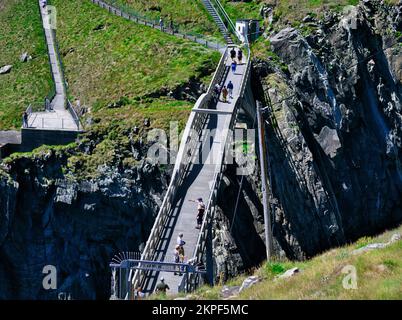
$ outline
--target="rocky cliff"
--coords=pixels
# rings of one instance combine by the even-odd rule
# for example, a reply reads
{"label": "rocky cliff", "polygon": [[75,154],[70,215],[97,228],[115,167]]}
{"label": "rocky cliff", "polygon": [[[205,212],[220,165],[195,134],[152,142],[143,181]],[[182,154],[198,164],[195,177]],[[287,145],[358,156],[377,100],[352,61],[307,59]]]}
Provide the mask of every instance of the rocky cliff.
{"label": "rocky cliff", "polygon": [[293,258],[310,257],[320,251],[393,226],[402,221],[402,146],[401,67],[402,63],[401,46],[401,6],[389,6],[379,1],[364,1],[344,14],[328,13],[322,21],[309,17],[307,25],[311,31],[307,36],[293,28],[289,27],[269,36],[272,49],[286,67],[278,68],[273,61],[255,61],[256,85],[259,98],[272,106],[272,110],[266,113],[266,125],[271,178],[271,207],[274,217],[274,235],[286,256]]}
{"label": "rocky cliff", "polygon": [[[108,299],[110,292],[110,271],[108,265],[114,255],[123,251],[136,251],[147,238],[167,186],[168,175],[145,161],[140,161],[137,166],[123,170],[111,167],[98,167],[99,177],[91,180],[76,180],[65,172],[66,164],[69,153],[48,150],[30,157],[21,157],[7,163],[7,175],[3,175],[0,184],[0,299],[57,299],[61,292],[73,299]],[[44,290],[42,283],[45,276],[42,272],[45,265],[54,265],[57,269],[57,290]]]}

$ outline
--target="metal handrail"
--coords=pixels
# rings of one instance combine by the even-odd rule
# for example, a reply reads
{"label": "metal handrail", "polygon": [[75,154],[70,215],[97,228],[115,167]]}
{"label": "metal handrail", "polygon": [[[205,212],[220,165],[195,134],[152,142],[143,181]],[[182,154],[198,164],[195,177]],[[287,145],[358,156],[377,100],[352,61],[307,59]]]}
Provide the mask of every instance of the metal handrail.
{"label": "metal handrail", "polygon": [[[45,29],[43,28],[44,20],[43,22],[42,10],[41,12],[42,8],[40,7],[40,3],[38,0],[38,7],[42,25],[42,29],[45,42],[49,65],[51,66],[50,54],[48,49],[47,48],[47,41]],[[50,92],[46,95],[45,99],[47,99],[50,101],[52,101],[56,95],[56,83],[52,70],[51,71],[52,83],[52,87]]]}
{"label": "metal handrail", "polygon": [[129,20],[154,28],[158,29],[169,34],[175,35],[181,38],[190,40],[206,46],[211,49],[218,50],[222,49],[226,47],[226,45],[218,42],[209,40],[205,38],[205,36],[192,32],[184,31],[180,29],[177,24],[173,25],[173,30],[170,26],[166,27],[165,26],[161,27],[158,21],[153,20],[145,17],[126,6],[119,4],[112,0],[90,0],[95,4],[107,10],[111,13]]}
{"label": "metal handrail", "polygon": [[223,6],[220,2],[219,0],[209,0],[214,6],[221,18],[222,20],[222,18],[227,22],[229,29],[230,32],[234,33],[237,39],[236,41],[239,41],[240,39],[239,35],[236,29],[235,25],[229,16],[226,12]]}
{"label": "metal handrail", "polygon": [[67,98],[67,109],[71,115],[77,127],[77,130],[80,130],[80,120],[78,115],[75,109],[69,100]]}

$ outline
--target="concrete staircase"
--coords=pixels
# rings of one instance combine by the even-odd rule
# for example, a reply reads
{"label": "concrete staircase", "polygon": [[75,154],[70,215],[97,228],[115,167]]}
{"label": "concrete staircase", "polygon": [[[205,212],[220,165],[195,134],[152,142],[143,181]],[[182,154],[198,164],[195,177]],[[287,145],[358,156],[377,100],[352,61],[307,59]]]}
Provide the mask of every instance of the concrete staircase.
{"label": "concrete staircase", "polygon": [[202,0],[202,1],[210,15],[211,15],[218,27],[219,27],[220,31],[224,37],[224,38],[228,45],[233,45],[234,43],[231,37],[230,33],[227,28],[217,11],[210,0]]}

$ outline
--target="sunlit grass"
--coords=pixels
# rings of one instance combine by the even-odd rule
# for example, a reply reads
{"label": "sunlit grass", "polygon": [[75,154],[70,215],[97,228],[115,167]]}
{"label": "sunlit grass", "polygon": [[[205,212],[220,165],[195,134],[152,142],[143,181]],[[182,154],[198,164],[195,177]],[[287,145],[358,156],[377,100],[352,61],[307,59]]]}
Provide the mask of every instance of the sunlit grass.
{"label": "sunlit grass", "polygon": [[[6,130],[21,127],[21,119],[22,113],[30,103],[37,102],[43,102],[52,87],[50,68],[48,63],[47,50],[44,35],[42,29],[38,1],[34,0],[9,0],[0,2],[0,46],[1,50],[0,55],[0,67],[7,65],[13,65],[12,71],[8,74],[0,75],[0,130]],[[19,60],[22,53],[26,52],[33,57],[33,60],[24,63]]]}

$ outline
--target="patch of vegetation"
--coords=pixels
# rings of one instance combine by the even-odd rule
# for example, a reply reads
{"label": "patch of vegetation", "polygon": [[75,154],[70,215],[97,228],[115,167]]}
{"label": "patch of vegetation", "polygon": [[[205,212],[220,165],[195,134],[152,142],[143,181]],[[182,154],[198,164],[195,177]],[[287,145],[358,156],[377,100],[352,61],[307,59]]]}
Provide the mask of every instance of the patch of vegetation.
{"label": "patch of vegetation", "polygon": [[186,33],[203,35],[209,39],[223,41],[223,38],[217,26],[203,4],[200,0],[142,0],[108,0],[110,3],[115,4],[124,8],[126,12],[130,12],[158,22],[161,16],[166,26],[172,21],[175,26],[178,27],[181,32]]}
{"label": "patch of vegetation", "polygon": [[[402,241],[398,241],[387,247],[382,249],[371,250],[360,254],[352,254],[352,251],[364,244],[368,244],[388,241],[394,233],[402,233],[402,226],[397,229],[385,233],[379,236],[370,238],[366,237],[353,244],[339,248],[331,250],[310,260],[301,262],[291,261],[276,261],[264,264],[255,274],[263,280],[251,288],[244,290],[237,299],[249,300],[282,299],[385,299],[402,299]],[[342,271],[344,266],[355,266],[357,274],[357,289],[344,289],[342,282],[347,274]],[[203,287],[193,295],[193,299],[206,299],[219,296],[223,286]],[[288,279],[274,279],[289,269],[299,267],[300,273]],[[245,279],[243,275],[238,279]]]}
{"label": "patch of vegetation", "polygon": [[222,5],[224,6],[225,10],[234,22],[240,19],[261,19],[260,13],[260,9],[263,2],[261,1],[239,2],[235,2],[228,0],[221,0]]}
{"label": "patch of vegetation", "polygon": [[[12,69],[10,73],[0,76],[0,130],[20,129],[22,121],[22,113],[30,103],[34,103],[43,102],[45,98],[52,88],[52,79],[48,62],[47,49],[43,32],[38,4],[37,0],[9,0],[0,2],[0,46],[1,50],[0,59],[0,67],[7,65],[13,65]],[[20,62],[20,56],[26,51],[33,59],[27,62]]]}
{"label": "patch of vegetation", "polygon": [[[276,2],[273,13],[273,18],[274,28],[278,29],[289,23],[292,24],[299,22],[300,23],[305,16],[310,15],[319,18],[323,17],[324,12],[332,10],[332,11],[341,12],[345,6],[358,4],[360,0],[281,0]],[[249,2],[235,2],[228,0],[220,0],[223,2],[225,9],[233,20],[242,19],[262,19],[260,12],[261,6],[265,3],[272,4],[272,1],[260,0],[253,0]],[[397,4],[399,0],[387,0],[386,2],[390,4]],[[268,27],[266,20],[264,23],[265,27]]]}

